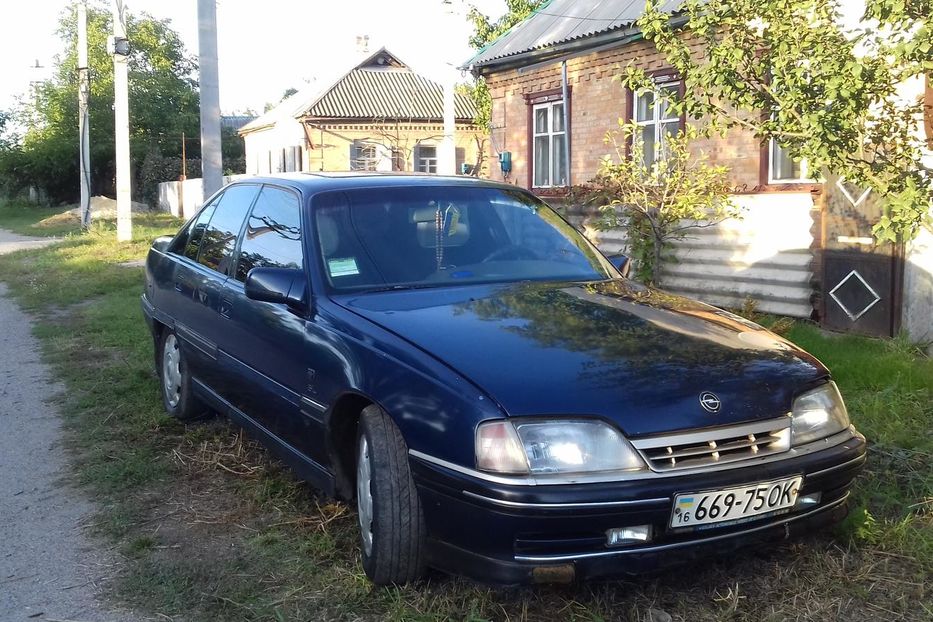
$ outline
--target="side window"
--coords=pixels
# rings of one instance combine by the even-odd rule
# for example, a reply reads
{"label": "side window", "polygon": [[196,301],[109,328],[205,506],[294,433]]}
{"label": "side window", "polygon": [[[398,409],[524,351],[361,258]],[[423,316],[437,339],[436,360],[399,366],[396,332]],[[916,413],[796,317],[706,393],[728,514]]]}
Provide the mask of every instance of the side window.
{"label": "side window", "polygon": [[248,220],[243,236],[235,277],[240,281],[245,281],[250,270],[255,267],[276,267],[302,269],[303,265],[301,239],[300,208],[299,198],[291,192],[266,185],[261,191]]}
{"label": "side window", "polygon": [[200,243],[202,239],[210,221],[220,197],[216,197],[214,201],[203,209],[194,221],[190,223],[183,248],[179,248],[178,252],[193,260],[197,260]]}
{"label": "side window", "polygon": [[222,199],[215,209],[214,214],[203,235],[198,261],[207,267],[222,273],[227,273],[232,263],[238,235],[251,205],[258,191],[258,186],[244,184],[232,186],[224,192]]}

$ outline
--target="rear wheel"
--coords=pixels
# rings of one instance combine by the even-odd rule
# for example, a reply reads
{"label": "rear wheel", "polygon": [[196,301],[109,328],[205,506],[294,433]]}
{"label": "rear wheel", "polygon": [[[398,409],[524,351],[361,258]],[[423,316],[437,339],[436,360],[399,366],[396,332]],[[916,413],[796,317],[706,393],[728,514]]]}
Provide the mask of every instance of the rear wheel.
{"label": "rear wheel", "polygon": [[163,333],[160,345],[159,372],[164,407],[168,414],[180,420],[190,420],[203,415],[207,408],[192,394],[190,375],[176,335],[173,331],[166,329]]}
{"label": "rear wheel", "polygon": [[357,446],[356,492],[363,567],[369,578],[376,584],[405,583],[418,578],[423,572],[423,553],[424,527],[420,501],[409,468],[407,448],[399,430],[388,416],[377,406],[369,406],[362,412],[358,429]]}

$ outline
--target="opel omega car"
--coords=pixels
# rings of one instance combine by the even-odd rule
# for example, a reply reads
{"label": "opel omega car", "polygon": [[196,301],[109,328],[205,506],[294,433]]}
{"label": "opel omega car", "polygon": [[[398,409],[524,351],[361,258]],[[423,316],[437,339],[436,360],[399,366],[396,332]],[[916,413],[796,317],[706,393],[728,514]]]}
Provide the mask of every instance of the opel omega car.
{"label": "opel omega car", "polygon": [[472,179],[409,175],[302,174],[237,181],[219,192],[174,236],[156,239],[148,256],[142,305],[152,333],[165,408],[173,416],[187,420],[210,410],[222,413],[260,439],[298,474],[329,494],[356,502],[363,568],[375,583],[406,582],[432,567],[499,583],[558,581],[641,572],[811,530],[844,517],[849,487],[865,460],[865,440],[850,424],[845,405],[828,371],[818,360],[775,334],[722,310],[641,285],[625,277],[622,257],[607,258],[545,203],[517,187]]}

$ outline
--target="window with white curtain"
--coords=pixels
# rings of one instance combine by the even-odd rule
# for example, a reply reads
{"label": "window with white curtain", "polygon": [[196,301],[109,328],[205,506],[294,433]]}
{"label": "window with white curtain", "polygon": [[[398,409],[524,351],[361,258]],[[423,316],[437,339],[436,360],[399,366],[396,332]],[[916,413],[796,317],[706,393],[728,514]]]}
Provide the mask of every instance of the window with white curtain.
{"label": "window with white curtain", "polygon": [[565,147],[564,106],[563,100],[534,105],[532,112],[532,137],[533,171],[532,186],[540,188],[566,185],[567,155]]}
{"label": "window with white curtain", "polygon": [[814,181],[809,169],[806,159],[794,160],[787,151],[772,138],[769,145],[769,183],[805,183]]}
{"label": "window with white curtain", "polygon": [[642,158],[645,167],[650,167],[657,161],[662,160],[666,157],[668,140],[680,131],[681,116],[671,109],[669,103],[678,97],[681,82],[671,79],[656,81],[654,89],[634,93],[634,123],[638,127],[633,142],[633,156]]}

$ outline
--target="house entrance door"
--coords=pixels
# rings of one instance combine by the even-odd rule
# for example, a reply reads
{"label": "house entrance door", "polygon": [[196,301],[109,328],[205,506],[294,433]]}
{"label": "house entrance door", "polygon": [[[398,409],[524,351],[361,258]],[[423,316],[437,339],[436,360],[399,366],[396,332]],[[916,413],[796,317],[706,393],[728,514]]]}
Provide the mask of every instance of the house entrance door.
{"label": "house entrance door", "polygon": [[901,248],[889,243],[877,245],[871,236],[871,228],[881,215],[880,203],[871,191],[856,186],[838,177],[829,177],[826,186],[826,208],[823,215],[822,239],[823,257],[821,326],[828,329],[878,336],[892,336],[899,330],[902,301],[903,262]]}

